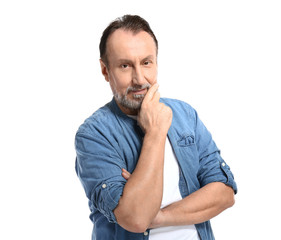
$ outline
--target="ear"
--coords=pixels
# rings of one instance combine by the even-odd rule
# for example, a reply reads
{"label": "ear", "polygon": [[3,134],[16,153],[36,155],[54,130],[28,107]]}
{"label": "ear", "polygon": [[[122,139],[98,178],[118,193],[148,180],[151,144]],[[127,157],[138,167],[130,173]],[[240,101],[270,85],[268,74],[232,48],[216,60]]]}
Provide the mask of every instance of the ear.
{"label": "ear", "polygon": [[104,62],[100,59],[99,62],[100,60],[101,71],[103,75],[104,76],[106,81],[109,82],[109,76],[108,69]]}

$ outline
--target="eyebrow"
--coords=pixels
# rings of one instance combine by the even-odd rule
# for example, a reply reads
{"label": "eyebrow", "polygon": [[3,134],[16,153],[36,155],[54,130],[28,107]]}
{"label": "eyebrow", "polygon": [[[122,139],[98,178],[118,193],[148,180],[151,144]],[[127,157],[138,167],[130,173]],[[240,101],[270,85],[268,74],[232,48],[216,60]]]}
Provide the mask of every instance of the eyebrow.
{"label": "eyebrow", "polygon": [[[128,59],[118,59],[118,62],[121,63],[132,63],[132,61]],[[155,57],[152,55],[148,55],[148,56],[142,59],[142,61],[149,60],[149,59],[153,59]]]}
{"label": "eyebrow", "polygon": [[150,55],[146,57],[142,60],[154,59],[153,58],[155,57],[152,55]]}

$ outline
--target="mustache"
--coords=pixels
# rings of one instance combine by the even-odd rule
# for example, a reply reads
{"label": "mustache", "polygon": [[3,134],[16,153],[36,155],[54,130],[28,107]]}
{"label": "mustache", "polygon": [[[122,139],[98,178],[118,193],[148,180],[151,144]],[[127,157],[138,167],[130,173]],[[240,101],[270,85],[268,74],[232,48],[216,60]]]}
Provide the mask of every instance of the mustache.
{"label": "mustache", "polygon": [[151,86],[152,85],[148,83],[146,84],[140,85],[136,85],[128,87],[126,91],[126,95],[127,94],[132,91],[136,91],[141,90],[148,88],[148,90]]}

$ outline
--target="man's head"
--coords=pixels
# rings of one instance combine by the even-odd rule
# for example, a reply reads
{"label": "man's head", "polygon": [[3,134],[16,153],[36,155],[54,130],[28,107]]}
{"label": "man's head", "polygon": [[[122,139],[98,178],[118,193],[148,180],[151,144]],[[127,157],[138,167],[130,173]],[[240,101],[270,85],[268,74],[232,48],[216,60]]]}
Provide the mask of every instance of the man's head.
{"label": "man's head", "polygon": [[109,82],[115,98],[121,110],[127,114],[136,114],[140,107],[143,99],[149,87],[157,82],[157,56],[158,46],[157,39],[146,21],[138,16],[125,15],[125,16],[114,21],[104,30],[100,44],[100,60],[102,72],[106,80]]}
{"label": "man's head", "polygon": [[140,31],[144,31],[148,33],[153,39],[155,43],[156,47],[156,55],[158,52],[158,42],[154,34],[147,21],[139,16],[135,15],[124,15],[123,17],[119,18],[112,22],[110,24],[104,31],[100,41],[99,49],[100,51],[100,57],[103,62],[107,65],[108,65],[107,52],[107,41],[111,34],[118,29],[129,31],[135,34],[139,33]]}

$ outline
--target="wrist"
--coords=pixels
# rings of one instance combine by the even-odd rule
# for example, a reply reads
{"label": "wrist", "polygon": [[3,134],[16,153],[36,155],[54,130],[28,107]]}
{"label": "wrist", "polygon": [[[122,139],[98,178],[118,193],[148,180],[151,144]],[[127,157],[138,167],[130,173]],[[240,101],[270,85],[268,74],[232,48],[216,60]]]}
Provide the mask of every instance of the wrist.
{"label": "wrist", "polygon": [[151,128],[149,129],[144,132],[146,137],[147,136],[154,138],[164,138],[166,137],[168,132],[163,130],[164,129],[156,128]]}
{"label": "wrist", "polygon": [[165,144],[166,139],[167,135],[167,134],[162,133],[158,131],[149,131],[145,133],[144,140],[148,142],[149,142],[155,146],[155,144],[161,144],[159,145]]}

